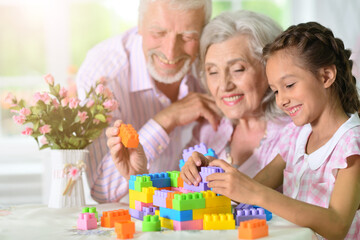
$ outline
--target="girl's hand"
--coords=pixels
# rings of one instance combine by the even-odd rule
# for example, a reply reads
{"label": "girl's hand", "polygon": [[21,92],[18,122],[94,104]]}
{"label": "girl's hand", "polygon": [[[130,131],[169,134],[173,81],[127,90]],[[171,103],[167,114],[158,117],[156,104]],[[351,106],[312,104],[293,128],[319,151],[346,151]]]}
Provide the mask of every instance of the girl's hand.
{"label": "girl's hand", "polygon": [[215,173],[210,175],[205,179],[209,182],[208,187],[212,188],[212,191],[218,194],[224,195],[235,201],[248,204],[253,204],[257,205],[257,201],[258,193],[262,186],[262,185],[257,182],[246,175],[242,173],[228,163],[223,160],[215,160],[210,163],[210,166],[220,167],[226,172],[222,173]]}
{"label": "girl's hand", "polygon": [[121,143],[121,139],[122,138],[118,137],[119,132],[119,128],[122,123],[122,120],[117,120],[113,127],[109,127],[106,131],[106,135],[108,139],[107,142],[107,146],[109,147],[112,159],[117,169],[124,178],[129,179],[131,175],[143,174],[148,173],[147,164],[147,159],[141,144],[139,144],[137,148],[127,148]]}
{"label": "girl's hand", "polygon": [[187,184],[192,185],[198,186],[199,182],[201,182],[201,177],[199,174],[199,168],[202,166],[208,166],[210,161],[210,160],[200,153],[196,152],[193,152],[191,157],[188,158],[188,159],[182,168],[181,173],[181,177]]}

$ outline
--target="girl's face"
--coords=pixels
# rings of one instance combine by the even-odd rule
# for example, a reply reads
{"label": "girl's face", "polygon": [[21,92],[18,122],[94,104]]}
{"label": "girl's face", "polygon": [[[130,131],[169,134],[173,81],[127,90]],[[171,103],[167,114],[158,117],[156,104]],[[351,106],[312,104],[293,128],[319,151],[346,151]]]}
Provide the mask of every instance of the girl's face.
{"label": "girl's face", "polygon": [[320,80],[314,74],[299,67],[296,64],[294,57],[283,50],[278,51],[268,59],[266,67],[266,72],[270,88],[274,91],[277,105],[286,113],[291,117],[293,121],[298,127],[308,123],[312,123],[318,120],[324,110],[328,100],[326,89]]}
{"label": "girl's face", "polygon": [[249,47],[248,37],[243,35],[238,35],[220,43],[212,44],[208,49],[205,59],[205,69],[207,85],[212,95],[215,99],[217,105],[226,116],[231,119],[240,119],[240,118],[256,116],[261,112],[261,103],[268,86],[266,79],[264,68],[260,61],[254,57]]}

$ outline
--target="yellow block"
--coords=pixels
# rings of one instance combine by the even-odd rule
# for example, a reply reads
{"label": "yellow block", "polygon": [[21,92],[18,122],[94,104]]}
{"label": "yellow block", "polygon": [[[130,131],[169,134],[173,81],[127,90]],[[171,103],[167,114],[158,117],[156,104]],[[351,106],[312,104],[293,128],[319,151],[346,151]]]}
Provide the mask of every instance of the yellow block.
{"label": "yellow block", "polygon": [[198,209],[193,209],[193,220],[204,219],[204,215],[207,214],[216,214],[225,213],[223,214],[230,213],[230,214],[232,213],[231,209],[231,205],[227,206],[219,207],[210,208]]}
{"label": "yellow block", "polygon": [[204,216],[203,225],[203,229],[206,230],[224,230],[235,229],[235,222],[234,218],[232,214],[228,213],[229,214],[205,214]]}
{"label": "yellow block", "polygon": [[159,217],[161,223],[161,227],[167,228],[172,230],[174,229],[173,224],[173,220],[167,218]]}
{"label": "yellow block", "polygon": [[134,210],[135,208],[135,200],[138,201],[145,203],[152,203],[153,201],[153,199],[154,191],[158,189],[155,187],[149,187],[145,188],[142,188],[142,191],[140,192],[130,189],[129,190],[129,206],[131,202],[133,202]]}
{"label": "yellow block", "polygon": [[226,206],[231,205],[231,199],[225,196],[217,196],[213,191],[209,190],[207,191],[201,191],[206,202],[206,208],[210,208],[222,206]]}

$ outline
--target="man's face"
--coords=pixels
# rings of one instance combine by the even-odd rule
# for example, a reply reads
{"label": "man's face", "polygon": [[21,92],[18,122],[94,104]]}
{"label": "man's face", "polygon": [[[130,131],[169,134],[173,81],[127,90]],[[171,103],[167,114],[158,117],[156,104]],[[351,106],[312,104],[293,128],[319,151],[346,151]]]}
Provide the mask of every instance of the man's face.
{"label": "man's face", "polygon": [[191,63],[195,60],[198,53],[200,36],[204,23],[204,13],[203,9],[189,10],[181,10],[171,9],[166,2],[158,1],[147,4],[149,5],[143,17],[139,27],[139,32],[143,38],[143,49],[150,75],[157,81],[170,84],[182,79],[189,70]]}

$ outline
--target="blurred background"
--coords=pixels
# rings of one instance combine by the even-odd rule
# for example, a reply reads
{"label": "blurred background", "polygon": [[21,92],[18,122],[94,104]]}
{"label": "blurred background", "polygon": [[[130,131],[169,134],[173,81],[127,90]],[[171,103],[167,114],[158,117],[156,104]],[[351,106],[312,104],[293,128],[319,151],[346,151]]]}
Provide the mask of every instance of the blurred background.
{"label": "blurred background", "polygon": [[[20,134],[24,127],[15,124],[4,100],[8,92],[25,99],[31,99],[35,92],[47,88],[42,76],[50,72],[55,77],[55,81],[74,90],[74,80],[77,71],[85,57],[88,50],[101,41],[112,36],[116,35],[137,24],[137,16],[138,0],[0,0],[0,135],[0,206],[28,203],[47,203],[48,187],[47,178],[49,166],[49,150],[39,151],[36,143],[32,137],[27,137]],[[245,0],[213,0],[213,17],[225,10],[232,10],[245,9],[263,13],[273,18],[285,29],[290,25],[310,21],[317,21],[333,30],[335,35],[343,40],[346,47],[352,49],[352,58],[354,62],[354,75],[360,80],[360,0],[354,0]],[[91,203],[87,190],[87,204]]]}

